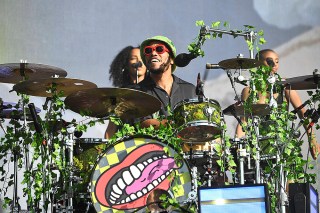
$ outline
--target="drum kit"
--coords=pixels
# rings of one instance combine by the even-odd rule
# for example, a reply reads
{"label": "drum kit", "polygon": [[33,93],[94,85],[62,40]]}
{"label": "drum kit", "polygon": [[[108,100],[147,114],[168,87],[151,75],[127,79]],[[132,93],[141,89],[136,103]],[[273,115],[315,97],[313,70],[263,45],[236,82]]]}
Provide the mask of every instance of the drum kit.
{"label": "drum kit", "polygon": [[[233,104],[222,111],[220,104],[215,100],[201,96],[197,99],[183,100],[173,108],[174,137],[181,138],[183,146],[183,153],[177,153],[176,149],[156,137],[138,135],[134,136],[130,135],[117,139],[116,143],[110,145],[108,140],[100,139],[85,139],[67,122],[63,122],[55,129],[58,133],[63,128],[67,129],[68,135],[63,148],[64,152],[62,158],[71,171],[67,180],[60,180],[54,184],[52,204],[52,210],[56,212],[114,212],[118,211],[129,212],[160,212],[164,211],[160,198],[164,194],[168,197],[173,198],[181,205],[181,210],[188,209],[190,205],[197,204],[197,187],[218,185],[227,183],[225,172],[220,171],[217,161],[232,153],[225,148],[224,133],[224,114],[236,117],[248,115],[243,104]],[[67,72],[59,68],[40,64],[20,63],[22,64],[6,64],[0,65],[0,82],[14,84],[13,88],[18,94],[43,97],[50,101],[55,93],[65,98],[64,103],[69,109],[84,116],[108,120],[113,116],[122,120],[131,121],[152,114],[160,109],[161,104],[158,99],[146,93],[134,89],[118,88],[98,88],[94,83],[77,79],[66,78]],[[235,179],[235,183],[245,184],[245,162],[252,171],[251,161],[254,159],[254,183],[260,183],[262,179],[260,168],[261,157],[258,152],[253,159],[245,148],[245,139],[236,138],[231,140],[235,149],[239,175]],[[1,118],[8,119],[22,120],[26,123],[32,121],[37,132],[37,115],[42,109],[29,107],[29,112],[23,104],[15,107],[15,103],[1,102],[0,113]],[[318,75],[312,75],[288,79],[281,83],[284,87],[298,90],[318,88]],[[222,61],[218,64],[224,69],[229,70],[250,69],[261,65],[258,61],[239,57]],[[266,104],[254,104],[250,115],[255,118],[265,116],[270,113],[270,106]],[[17,159],[15,158],[13,210],[18,206],[17,184]],[[255,127],[258,138],[263,139],[259,134],[258,123]],[[30,169],[31,165],[27,161],[26,170]],[[60,189],[66,189],[61,193],[54,194]],[[180,160],[176,160],[176,156],[181,156]]]}

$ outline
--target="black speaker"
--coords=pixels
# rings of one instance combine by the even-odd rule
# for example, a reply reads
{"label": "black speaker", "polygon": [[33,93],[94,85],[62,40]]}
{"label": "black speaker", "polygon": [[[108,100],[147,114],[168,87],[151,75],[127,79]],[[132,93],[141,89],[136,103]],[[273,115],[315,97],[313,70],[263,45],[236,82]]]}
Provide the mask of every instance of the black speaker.
{"label": "black speaker", "polygon": [[319,209],[318,194],[317,190],[309,183],[293,183],[289,184],[289,213],[319,213]]}

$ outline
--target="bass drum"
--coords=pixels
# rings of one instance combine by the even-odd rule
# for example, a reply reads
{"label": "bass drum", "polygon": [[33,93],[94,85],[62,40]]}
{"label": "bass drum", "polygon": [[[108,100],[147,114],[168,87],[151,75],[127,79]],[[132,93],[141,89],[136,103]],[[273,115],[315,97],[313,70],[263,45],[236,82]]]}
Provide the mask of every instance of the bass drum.
{"label": "bass drum", "polygon": [[178,161],[173,158],[179,154],[176,151],[165,143],[150,137],[134,137],[126,140],[117,142],[116,144],[106,149],[105,153],[101,156],[92,174],[91,181],[91,195],[92,203],[96,211],[101,213],[122,212],[159,212],[163,211],[159,197],[164,194],[175,199],[182,204],[186,201],[191,190],[191,177],[188,164],[182,158]]}

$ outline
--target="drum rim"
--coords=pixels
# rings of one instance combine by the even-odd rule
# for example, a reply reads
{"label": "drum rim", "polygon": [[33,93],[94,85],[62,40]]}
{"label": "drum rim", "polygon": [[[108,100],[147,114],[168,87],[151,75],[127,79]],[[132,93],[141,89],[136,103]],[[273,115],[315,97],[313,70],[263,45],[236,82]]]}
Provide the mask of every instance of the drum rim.
{"label": "drum rim", "polygon": [[208,99],[208,102],[216,104],[221,111],[221,107],[218,101],[214,99],[207,98],[203,98],[204,101],[200,102],[200,99],[198,98],[193,98],[191,99],[185,99],[179,102],[174,106],[173,110],[175,110],[175,109],[183,104],[187,103],[203,103],[207,101]]}
{"label": "drum rim", "polygon": [[104,143],[108,144],[109,140],[104,138],[91,138],[87,137],[89,138],[77,138],[75,139],[75,143],[84,144],[99,144]]}

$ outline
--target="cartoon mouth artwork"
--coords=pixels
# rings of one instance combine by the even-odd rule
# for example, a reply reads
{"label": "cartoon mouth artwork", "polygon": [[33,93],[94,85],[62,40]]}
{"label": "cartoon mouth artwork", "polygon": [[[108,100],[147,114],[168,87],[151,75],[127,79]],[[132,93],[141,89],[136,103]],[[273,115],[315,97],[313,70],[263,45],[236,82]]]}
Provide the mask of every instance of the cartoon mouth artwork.
{"label": "cartoon mouth artwork", "polygon": [[162,145],[153,143],[141,146],[134,150],[118,164],[105,171],[99,178],[96,183],[94,191],[97,200],[101,205],[117,209],[130,209],[139,208],[147,205],[147,199],[149,194],[153,191],[157,189],[168,191],[173,176],[169,176],[173,170],[178,169],[178,167],[175,163],[174,158],[168,156],[164,151],[164,147]]}

